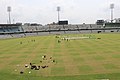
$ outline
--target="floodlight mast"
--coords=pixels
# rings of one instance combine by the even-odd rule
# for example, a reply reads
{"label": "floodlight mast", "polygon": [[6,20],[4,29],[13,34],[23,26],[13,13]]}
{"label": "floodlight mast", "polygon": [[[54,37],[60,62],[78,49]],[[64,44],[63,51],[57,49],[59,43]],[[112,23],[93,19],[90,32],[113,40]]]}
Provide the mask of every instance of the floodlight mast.
{"label": "floodlight mast", "polygon": [[11,11],[11,7],[9,6],[8,5],[7,9],[9,16],[9,24],[11,24],[11,17],[10,13]]}
{"label": "floodlight mast", "polygon": [[60,7],[58,5],[57,9],[58,13],[58,23],[60,20],[60,12],[59,14],[60,10]]}
{"label": "floodlight mast", "polygon": [[110,4],[111,14],[111,24],[113,21],[113,14],[114,4]]}

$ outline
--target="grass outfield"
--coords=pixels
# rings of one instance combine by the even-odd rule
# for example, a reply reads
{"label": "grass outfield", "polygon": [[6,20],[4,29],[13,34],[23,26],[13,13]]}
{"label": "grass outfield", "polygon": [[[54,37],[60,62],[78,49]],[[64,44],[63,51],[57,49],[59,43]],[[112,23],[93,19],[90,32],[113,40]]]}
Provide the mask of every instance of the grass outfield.
{"label": "grass outfield", "polygon": [[[57,43],[59,38],[55,38],[55,35],[44,36],[32,37],[21,38],[0,40],[0,80],[120,80],[120,34],[118,33],[109,34],[105,33],[107,34],[89,34],[97,38],[102,38],[100,39],[88,39],[72,40],[68,41],[64,40],[61,40],[61,43]],[[45,69],[35,70],[27,69],[23,66],[26,64],[29,64],[30,62],[35,63],[39,65],[49,65],[49,67]],[[55,59],[55,63],[50,62],[50,63],[45,62],[41,63],[38,61],[42,60],[41,56],[43,55],[46,54],[47,58],[51,56]],[[88,34],[71,34],[67,35],[60,35],[61,37],[66,36],[73,37],[77,36],[90,35]],[[21,69],[23,72],[24,70],[24,74],[20,74]],[[31,74],[27,73],[31,70]],[[31,40],[35,40],[35,42],[33,41]],[[22,44],[19,43],[22,42]]]}

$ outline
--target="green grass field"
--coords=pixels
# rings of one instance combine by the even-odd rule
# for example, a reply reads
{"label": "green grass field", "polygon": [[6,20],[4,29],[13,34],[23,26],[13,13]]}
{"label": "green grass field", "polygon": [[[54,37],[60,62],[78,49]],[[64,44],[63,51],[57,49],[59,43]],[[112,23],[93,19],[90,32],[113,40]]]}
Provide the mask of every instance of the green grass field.
{"label": "green grass field", "polygon": [[[108,33],[104,34],[89,34],[97,38],[102,38],[100,39],[91,39],[71,40],[69,41],[61,40],[61,44],[57,42],[59,38],[55,38],[55,35],[44,36],[30,37],[23,38],[9,39],[0,40],[0,80],[120,80],[120,35],[119,33],[115,33],[111,34],[112,33]],[[49,65],[49,67],[44,69],[36,70],[27,69],[23,66],[26,64],[29,64],[30,62],[35,63],[38,65]],[[45,61],[43,61],[43,63],[38,62],[43,59],[40,57],[45,54],[46,54],[48,59],[51,56],[55,59],[56,63],[49,62],[49,60]],[[60,35],[60,39],[64,36],[74,37],[77,36],[90,35],[88,34],[69,34],[65,35]],[[24,74],[20,74],[21,69],[23,72],[24,70]],[[27,73],[31,70],[31,74]],[[35,40],[35,42],[34,42],[30,40]],[[19,43],[22,42],[22,44]]]}

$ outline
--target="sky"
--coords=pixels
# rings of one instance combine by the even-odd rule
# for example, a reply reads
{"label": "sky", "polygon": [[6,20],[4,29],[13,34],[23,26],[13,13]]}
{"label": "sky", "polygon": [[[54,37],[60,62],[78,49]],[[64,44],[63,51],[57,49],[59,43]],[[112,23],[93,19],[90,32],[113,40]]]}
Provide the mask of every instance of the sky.
{"label": "sky", "polygon": [[7,7],[10,6],[11,6],[11,22],[14,23],[20,22],[21,23],[33,23],[48,24],[53,22],[57,22],[58,18],[56,17],[58,16],[57,11],[57,6],[60,6],[60,20],[68,20],[70,24],[78,24],[85,23],[90,24],[94,23],[98,20],[100,19],[109,20],[110,18],[110,4],[114,4],[115,5],[114,12],[114,18],[120,18],[120,0],[0,0],[0,23],[7,23],[8,21],[8,16]]}

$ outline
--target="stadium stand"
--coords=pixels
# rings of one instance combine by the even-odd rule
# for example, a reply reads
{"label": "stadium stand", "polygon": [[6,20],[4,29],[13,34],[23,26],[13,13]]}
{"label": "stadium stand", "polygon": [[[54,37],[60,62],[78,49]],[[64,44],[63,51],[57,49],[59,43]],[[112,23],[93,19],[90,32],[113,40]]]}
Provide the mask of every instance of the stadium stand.
{"label": "stadium stand", "polygon": [[120,32],[120,26],[118,26],[120,24],[116,24],[118,25],[116,26],[115,27],[115,23],[113,27],[109,24],[109,25],[102,26],[104,25],[90,24],[78,24],[74,25],[70,24],[66,25],[59,25],[53,24],[55,25],[51,24],[47,25],[42,26],[44,25],[32,24],[28,24],[28,23],[23,25],[21,24],[0,24],[0,38],[4,38],[2,39],[9,38],[15,38],[27,36],[31,36],[42,35],[57,34],[67,34],[71,33],[69,34],[74,33],[94,33],[109,32]]}
{"label": "stadium stand", "polygon": [[11,33],[18,32],[22,32],[22,28],[21,30],[22,25],[20,24],[0,24],[0,32],[3,33],[1,32]]}

